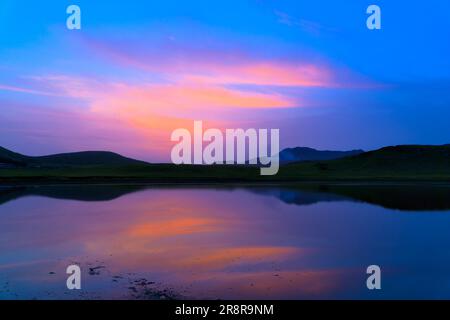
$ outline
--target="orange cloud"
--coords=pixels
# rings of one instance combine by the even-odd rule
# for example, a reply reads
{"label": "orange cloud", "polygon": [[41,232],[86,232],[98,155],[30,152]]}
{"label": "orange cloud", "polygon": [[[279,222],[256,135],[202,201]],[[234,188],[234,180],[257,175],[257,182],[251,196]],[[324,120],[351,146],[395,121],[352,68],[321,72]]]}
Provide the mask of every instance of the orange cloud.
{"label": "orange cloud", "polygon": [[194,81],[189,81],[160,84],[147,83],[137,84],[102,82],[97,80],[61,75],[51,75],[44,77],[34,77],[33,80],[50,88],[59,95],[81,100],[87,105],[85,112],[98,119],[98,126],[105,126],[102,119],[107,122],[122,122],[123,126],[135,131],[142,136],[142,145],[149,145],[149,153],[154,152],[169,155],[171,146],[170,137],[171,132],[178,128],[191,128],[193,119],[207,119],[207,125],[217,128],[226,128],[226,123],[223,119],[225,114],[230,114],[237,109],[246,109],[289,108],[299,105],[293,100],[276,93],[265,93],[228,88],[214,84],[207,84]]}
{"label": "orange cloud", "polygon": [[108,96],[100,95],[99,98],[107,101],[109,106],[115,102],[115,106],[119,101],[122,105],[120,109],[130,111],[143,111],[162,114],[180,114],[180,112],[200,110],[206,112],[206,115],[210,114],[214,114],[214,110],[222,108],[283,108],[296,106],[294,101],[280,95],[230,89],[218,86],[208,85],[190,82],[186,83],[132,86],[123,84],[113,86],[112,90],[108,91]]}
{"label": "orange cloud", "polygon": [[333,82],[332,72],[323,66],[282,63],[264,62],[265,61],[232,66],[216,66],[202,71],[201,68],[199,73],[192,73],[184,76],[184,78],[190,81],[200,81],[204,83],[229,84],[246,84],[262,86],[282,86],[305,87],[334,87],[338,85]]}
{"label": "orange cloud", "polygon": [[[98,132],[112,124],[120,126],[122,131],[128,130],[127,136],[138,135],[141,139],[133,139],[134,149],[139,149],[140,154],[163,155],[166,160],[173,144],[170,140],[171,132],[178,128],[191,128],[193,120],[201,119],[207,122],[207,126],[221,129],[229,127],[224,119],[234,114],[240,109],[265,109],[290,108],[300,105],[297,101],[277,93],[265,91],[245,90],[227,87],[219,83],[214,83],[190,79],[185,79],[168,83],[146,83],[134,84],[123,82],[103,82],[99,80],[63,75],[50,75],[29,78],[32,88],[15,88],[5,87],[5,89],[32,94],[41,94],[42,87],[58,96],[74,99],[70,104],[83,106],[77,110],[84,117],[97,120],[90,124],[90,130]],[[115,147],[119,151],[125,149]],[[236,126],[235,122],[232,127]]]}

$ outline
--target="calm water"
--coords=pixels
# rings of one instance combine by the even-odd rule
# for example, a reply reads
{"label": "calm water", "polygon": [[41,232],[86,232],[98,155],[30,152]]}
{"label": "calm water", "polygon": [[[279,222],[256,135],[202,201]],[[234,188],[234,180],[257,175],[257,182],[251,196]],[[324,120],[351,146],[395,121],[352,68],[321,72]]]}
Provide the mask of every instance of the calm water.
{"label": "calm water", "polygon": [[[0,299],[95,299],[118,298],[132,299],[203,298],[265,299],[370,298],[450,298],[450,187],[445,185],[431,186],[352,186],[265,187],[210,187],[80,186],[1,188],[0,193]],[[373,263],[382,267],[382,290],[374,292],[366,288],[366,268]],[[69,264],[79,264],[82,270],[82,290],[68,291],[65,270]]]}

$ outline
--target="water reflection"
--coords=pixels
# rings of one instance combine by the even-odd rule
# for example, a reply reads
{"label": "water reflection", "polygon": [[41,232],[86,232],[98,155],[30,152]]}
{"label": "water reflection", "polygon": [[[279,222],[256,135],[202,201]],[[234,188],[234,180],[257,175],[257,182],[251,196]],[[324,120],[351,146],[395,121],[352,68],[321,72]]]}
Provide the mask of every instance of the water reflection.
{"label": "water reflection", "polygon": [[[302,183],[304,184],[280,185],[265,185],[261,186],[255,185],[228,186],[208,185],[186,185],[181,188],[186,189],[233,190],[242,189],[264,195],[274,196],[287,204],[306,205],[322,202],[337,201],[349,201],[362,202],[379,205],[385,208],[407,211],[434,211],[450,210],[450,185],[446,183],[332,183],[323,184],[313,183]],[[12,200],[31,195],[62,199],[88,201],[106,201],[113,200],[130,193],[152,189],[175,189],[181,187],[173,185],[159,185],[155,186],[141,185],[106,185],[99,185],[19,186],[10,187],[0,185],[0,205]]]}
{"label": "water reflection", "polygon": [[[450,254],[446,248],[450,243],[450,211],[432,215],[431,209],[447,208],[444,195],[450,192],[447,186],[428,186],[420,192],[418,185],[400,191],[406,201],[387,201],[376,194],[391,196],[393,189],[382,190],[381,186],[357,186],[358,191],[350,191],[349,186],[308,186],[300,187],[194,187],[101,186],[27,187],[3,189],[1,193],[0,220],[0,298],[184,298],[385,298],[450,297],[450,289],[442,284],[450,280],[446,271],[450,266]],[[65,267],[72,263],[81,264],[83,272],[83,290],[77,292],[65,290]],[[383,292],[372,292],[365,289],[365,268],[371,264],[379,264],[383,271]],[[415,215],[389,210],[388,206],[409,209],[412,203],[420,204]],[[424,195],[422,202],[416,198]]]}

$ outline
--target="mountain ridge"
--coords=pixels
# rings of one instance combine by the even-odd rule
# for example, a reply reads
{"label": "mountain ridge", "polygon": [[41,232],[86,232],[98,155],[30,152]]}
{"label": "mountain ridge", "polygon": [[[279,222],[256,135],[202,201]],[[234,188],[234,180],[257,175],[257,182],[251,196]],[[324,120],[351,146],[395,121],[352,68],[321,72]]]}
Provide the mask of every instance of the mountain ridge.
{"label": "mountain ridge", "polygon": [[[169,183],[237,183],[256,182],[260,183],[269,182],[292,183],[308,181],[431,181],[450,182],[450,144],[443,145],[401,145],[384,147],[379,149],[332,160],[306,161],[293,162],[281,165],[278,173],[273,176],[261,176],[259,166],[245,165],[193,165],[153,164],[131,159],[109,152],[83,152],[40,157],[27,157],[5,149],[0,150],[0,183],[79,183],[87,184],[92,183],[116,182]],[[1,163],[3,159],[12,163],[22,163],[5,168]],[[111,162],[111,157],[118,160]]]}
{"label": "mountain ridge", "polygon": [[293,148],[285,148],[279,153],[280,157],[280,163],[287,163],[303,161],[315,161],[332,160],[360,154],[366,152],[361,149],[357,149],[346,151],[324,150],[320,150],[308,147],[295,147]]}

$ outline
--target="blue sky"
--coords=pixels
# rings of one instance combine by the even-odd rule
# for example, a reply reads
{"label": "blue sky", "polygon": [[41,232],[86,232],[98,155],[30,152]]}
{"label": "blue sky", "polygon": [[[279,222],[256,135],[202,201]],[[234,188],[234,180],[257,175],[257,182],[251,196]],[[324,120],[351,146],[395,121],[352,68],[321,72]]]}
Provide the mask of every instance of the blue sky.
{"label": "blue sky", "polygon": [[[110,1],[1,1],[0,12],[0,145],[29,154],[36,154],[93,149],[109,149],[149,160],[166,160],[168,155],[170,131],[199,119],[218,127],[251,127],[280,128],[281,147],[302,145],[323,149],[371,149],[394,144],[435,144],[450,143],[450,127],[447,120],[450,116],[450,2],[444,0],[418,1],[300,1]],[[66,6],[78,4],[82,12],[82,30],[66,30]],[[366,8],[371,4],[380,5],[382,17],[382,30],[366,29]]]}

